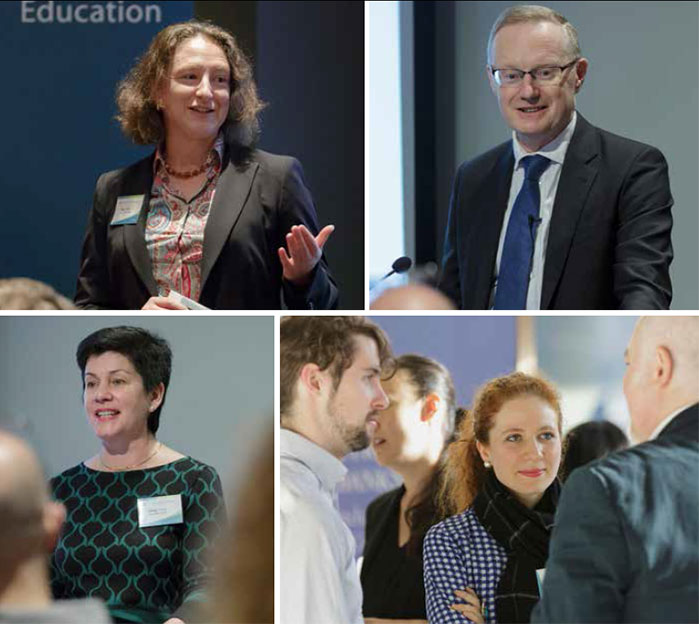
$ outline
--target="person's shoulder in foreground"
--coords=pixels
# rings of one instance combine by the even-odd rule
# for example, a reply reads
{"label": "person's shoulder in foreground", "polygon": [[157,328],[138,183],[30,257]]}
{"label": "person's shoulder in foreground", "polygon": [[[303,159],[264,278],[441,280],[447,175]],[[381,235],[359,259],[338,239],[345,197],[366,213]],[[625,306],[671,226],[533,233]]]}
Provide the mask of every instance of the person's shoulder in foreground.
{"label": "person's shoulder in foreground", "polygon": [[541,601],[532,615],[532,622],[699,622],[699,551],[699,497],[696,492],[699,481],[699,406],[693,405],[680,413],[658,438],[618,452],[573,471],[566,483],[559,506]]}
{"label": "person's shoulder in foreground", "polygon": [[85,598],[83,599],[62,600],[53,602],[49,607],[43,609],[39,608],[29,609],[4,607],[0,608],[0,623],[5,624],[73,624],[77,623],[108,624],[112,622],[102,602],[93,598]]}

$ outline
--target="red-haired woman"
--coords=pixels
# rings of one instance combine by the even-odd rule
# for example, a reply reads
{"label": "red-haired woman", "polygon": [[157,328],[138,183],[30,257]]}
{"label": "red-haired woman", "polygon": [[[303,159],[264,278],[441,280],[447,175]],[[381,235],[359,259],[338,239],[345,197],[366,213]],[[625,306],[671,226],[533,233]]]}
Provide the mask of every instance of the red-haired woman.
{"label": "red-haired woman", "polygon": [[544,569],[560,486],[557,475],[561,458],[561,410],[557,392],[548,382],[521,372],[490,380],[478,391],[471,411],[460,427],[459,440],[451,445],[442,483],[441,502],[445,514],[456,514],[430,529],[425,539],[424,566],[427,611],[429,622],[528,622],[531,611],[539,598],[537,570]]}

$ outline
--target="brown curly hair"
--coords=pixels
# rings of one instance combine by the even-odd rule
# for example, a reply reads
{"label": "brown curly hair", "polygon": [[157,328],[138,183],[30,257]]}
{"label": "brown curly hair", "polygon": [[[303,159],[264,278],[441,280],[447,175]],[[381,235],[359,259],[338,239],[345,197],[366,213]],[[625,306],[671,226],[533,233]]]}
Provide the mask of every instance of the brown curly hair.
{"label": "brown curly hair", "polygon": [[393,360],[388,338],[380,327],[364,317],[348,316],[301,316],[299,317],[283,317],[280,323],[280,411],[282,422],[290,416],[289,412],[294,399],[294,389],[302,368],[306,363],[314,363],[322,370],[329,369],[336,389],[345,370],[351,366],[355,355],[355,343],[352,338],[357,335],[365,335],[376,342],[381,365],[384,371],[393,367]]}
{"label": "brown curly hair", "polygon": [[545,401],[556,412],[559,434],[562,434],[562,414],[559,395],[552,384],[540,377],[515,372],[489,381],[479,388],[475,396],[472,409],[467,412],[461,423],[458,433],[458,440],[449,447],[446,463],[443,471],[439,497],[440,514],[444,517],[462,512],[471,505],[486,476],[486,471],[476,445],[476,440],[483,444],[488,444],[490,430],[494,423],[494,418],[506,402],[524,395],[533,395]]}
{"label": "brown curly hair", "polygon": [[184,41],[197,36],[204,36],[219,46],[227,57],[231,72],[231,90],[228,117],[221,128],[229,139],[243,147],[251,147],[257,140],[259,133],[258,113],[266,106],[258,97],[251,65],[232,35],[223,28],[207,22],[192,20],[167,26],[157,34],[146,51],[116,88],[116,101],[119,112],[116,117],[125,135],[139,145],[157,144],[165,137],[165,130],[162,115],[157,109],[154,95],[157,87],[165,77],[170,67],[177,47]]}

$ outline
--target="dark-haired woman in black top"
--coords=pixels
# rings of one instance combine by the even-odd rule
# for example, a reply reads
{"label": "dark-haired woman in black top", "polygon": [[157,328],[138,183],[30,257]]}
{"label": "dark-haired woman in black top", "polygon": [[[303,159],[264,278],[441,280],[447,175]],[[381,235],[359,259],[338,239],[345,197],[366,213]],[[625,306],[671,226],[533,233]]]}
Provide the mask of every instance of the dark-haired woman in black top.
{"label": "dark-haired woman in black top", "polygon": [[104,600],[115,622],[149,622],[186,623],[197,611],[197,604],[203,601],[210,576],[206,556],[207,546],[225,515],[220,479],[213,468],[163,445],[155,438],[170,376],[172,354],[166,341],[137,327],[113,327],[96,331],[81,342],[76,353],[82,376],[86,416],[101,444],[98,454],[51,479],[52,495],[67,507],[66,524],[51,560],[51,585],[56,598],[96,597]]}
{"label": "dark-haired woman in black top", "polygon": [[363,593],[363,613],[367,623],[385,620],[423,622],[426,617],[422,562],[422,542],[429,527],[438,522],[436,501],[440,466],[444,451],[454,431],[456,418],[455,395],[451,376],[446,368],[432,359],[412,354],[397,357],[395,372],[390,379],[381,382],[390,402],[389,407],[370,420],[369,427],[372,448],[378,463],[399,474],[403,480],[403,485],[378,497],[368,506],[366,514],[366,536],[361,578]]}

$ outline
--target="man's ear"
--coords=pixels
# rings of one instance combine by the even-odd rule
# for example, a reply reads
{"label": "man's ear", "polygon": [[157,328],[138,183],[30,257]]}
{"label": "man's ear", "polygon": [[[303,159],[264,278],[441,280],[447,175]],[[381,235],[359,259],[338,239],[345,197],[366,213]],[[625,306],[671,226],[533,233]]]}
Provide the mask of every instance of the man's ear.
{"label": "man's ear", "polygon": [[325,376],[319,367],[313,363],[307,363],[302,367],[299,378],[304,388],[311,394],[317,394],[323,391],[325,381]]}
{"label": "man's ear", "polygon": [[654,381],[658,382],[661,387],[667,386],[671,381],[674,369],[674,362],[671,353],[667,347],[663,346],[660,346],[656,348],[654,367]]}
{"label": "man's ear", "polygon": [[575,93],[577,94],[580,90],[584,82],[589,64],[588,60],[586,58],[582,58],[578,60],[574,69],[576,75],[575,78]]}
{"label": "man's ear", "polygon": [[490,87],[493,94],[497,97],[499,87],[496,83],[493,75],[491,66],[486,64],[486,72]]}
{"label": "man's ear", "polygon": [[436,393],[430,393],[425,397],[422,408],[420,417],[421,421],[426,422],[431,421],[432,419],[439,409],[441,402],[441,398]]}

